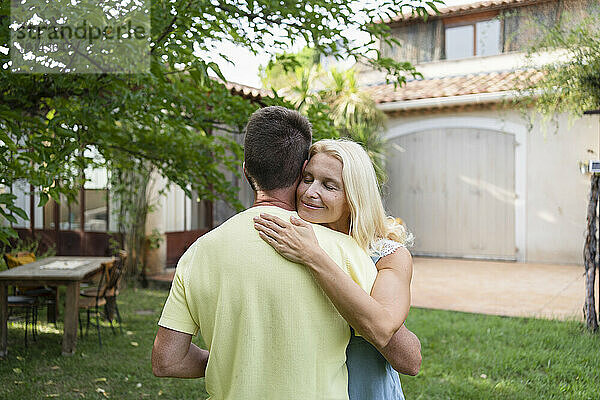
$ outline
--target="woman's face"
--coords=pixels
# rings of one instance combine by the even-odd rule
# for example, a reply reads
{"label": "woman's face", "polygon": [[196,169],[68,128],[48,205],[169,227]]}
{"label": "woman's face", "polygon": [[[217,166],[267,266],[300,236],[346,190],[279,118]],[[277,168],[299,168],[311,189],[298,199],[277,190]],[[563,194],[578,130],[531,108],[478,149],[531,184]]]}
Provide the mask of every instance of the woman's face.
{"label": "woman's face", "polygon": [[348,233],[349,227],[350,210],[346,199],[342,176],[342,162],[332,156],[322,153],[317,153],[310,159],[303,172],[303,176],[296,193],[297,212],[302,219],[314,223],[318,223],[340,232]]}

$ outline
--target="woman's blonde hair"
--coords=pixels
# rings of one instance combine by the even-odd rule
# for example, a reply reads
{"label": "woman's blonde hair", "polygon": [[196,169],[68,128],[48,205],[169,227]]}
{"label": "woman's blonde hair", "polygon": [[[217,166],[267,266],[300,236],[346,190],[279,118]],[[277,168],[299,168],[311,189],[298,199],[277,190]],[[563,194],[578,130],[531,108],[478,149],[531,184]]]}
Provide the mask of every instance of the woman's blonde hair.
{"label": "woman's blonde hair", "polygon": [[309,151],[309,159],[316,154],[323,153],[334,157],[342,163],[342,178],[346,197],[350,210],[350,229],[349,233],[363,249],[368,250],[371,244],[378,239],[387,238],[409,246],[412,237],[407,231],[402,223],[395,218],[386,216],[382,202],[374,167],[367,153],[360,144],[346,139],[324,139],[313,144]]}

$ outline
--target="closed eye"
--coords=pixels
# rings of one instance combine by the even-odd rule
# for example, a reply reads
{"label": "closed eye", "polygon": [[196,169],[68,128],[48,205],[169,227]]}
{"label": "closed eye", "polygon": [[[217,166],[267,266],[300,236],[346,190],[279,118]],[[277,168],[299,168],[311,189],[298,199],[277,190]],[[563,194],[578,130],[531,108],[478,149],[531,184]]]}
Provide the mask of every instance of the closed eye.
{"label": "closed eye", "polygon": [[309,176],[305,176],[303,179],[304,184],[305,183],[309,183],[313,182],[313,178]]}

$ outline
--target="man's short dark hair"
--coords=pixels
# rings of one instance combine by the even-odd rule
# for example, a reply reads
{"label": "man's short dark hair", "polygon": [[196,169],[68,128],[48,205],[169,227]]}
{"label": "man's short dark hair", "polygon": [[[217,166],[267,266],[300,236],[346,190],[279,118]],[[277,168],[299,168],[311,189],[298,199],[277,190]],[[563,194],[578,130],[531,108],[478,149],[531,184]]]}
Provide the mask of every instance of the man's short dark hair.
{"label": "man's short dark hair", "polygon": [[293,185],[300,175],[304,162],[308,157],[308,151],[312,141],[312,134],[311,125],[307,118],[296,111],[279,106],[270,106],[258,110],[251,115],[245,130],[244,157],[246,170],[254,190],[270,190],[289,187]]}

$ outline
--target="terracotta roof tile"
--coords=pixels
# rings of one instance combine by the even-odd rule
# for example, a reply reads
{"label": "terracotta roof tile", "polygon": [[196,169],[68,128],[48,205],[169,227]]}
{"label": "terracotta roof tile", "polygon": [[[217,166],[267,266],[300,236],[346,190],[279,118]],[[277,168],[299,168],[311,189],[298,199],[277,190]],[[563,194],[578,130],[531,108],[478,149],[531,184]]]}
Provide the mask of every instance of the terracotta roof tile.
{"label": "terracotta roof tile", "polygon": [[423,99],[459,96],[464,95],[501,92],[524,88],[527,82],[536,81],[541,77],[541,72],[534,70],[519,70],[517,71],[509,71],[478,74],[409,81],[402,87],[395,89],[393,84],[383,84],[364,87],[364,90],[371,94],[376,103],[396,102]]}
{"label": "terracotta roof tile", "polygon": [[[434,17],[445,17],[469,14],[477,12],[508,8],[513,7],[525,6],[531,4],[546,2],[552,0],[489,0],[487,1],[483,1],[453,6],[449,7],[439,8],[439,15],[432,12],[429,14],[430,18]],[[404,13],[395,17],[382,20],[381,23],[405,22],[420,19],[418,15],[410,13]]]}
{"label": "terracotta roof tile", "polygon": [[274,97],[273,91],[253,87],[229,81],[224,83],[228,90],[230,90],[232,94],[241,96],[246,98],[250,98],[254,100],[259,100],[266,97]]}

